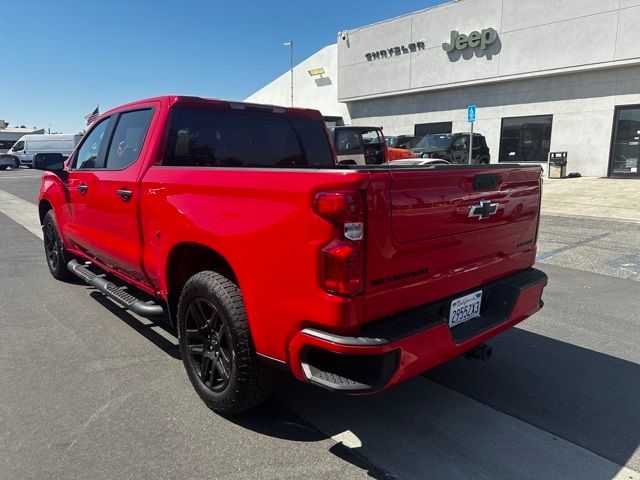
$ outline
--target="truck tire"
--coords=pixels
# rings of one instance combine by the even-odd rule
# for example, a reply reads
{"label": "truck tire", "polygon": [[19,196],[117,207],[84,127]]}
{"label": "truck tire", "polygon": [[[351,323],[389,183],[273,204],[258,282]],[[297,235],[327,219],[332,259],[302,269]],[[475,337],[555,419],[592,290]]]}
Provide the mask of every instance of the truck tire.
{"label": "truck tire", "polygon": [[49,210],[44,217],[43,226],[43,232],[44,246],[47,263],[50,272],[53,277],[58,280],[68,280],[73,277],[72,273],[67,269],[67,263],[69,260],[69,256],[63,246],[57,227],[53,210]]}
{"label": "truck tire", "polygon": [[188,280],[181,293],[178,308],[178,324],[179,344],[183,362],[190,380],[198,394],[208,407],[220,414],[233,415],[255,407],[271,395],[277,382],[277,371],[259,361],[253,343],[241,291],[235,283],[221,274],[211,271],[204,271],[194,275]]}
{"label": "truck tire", "polygon": [[5,170],[6,170],[8,166],[6,165],[1,165],[0,167],[0,171]]}

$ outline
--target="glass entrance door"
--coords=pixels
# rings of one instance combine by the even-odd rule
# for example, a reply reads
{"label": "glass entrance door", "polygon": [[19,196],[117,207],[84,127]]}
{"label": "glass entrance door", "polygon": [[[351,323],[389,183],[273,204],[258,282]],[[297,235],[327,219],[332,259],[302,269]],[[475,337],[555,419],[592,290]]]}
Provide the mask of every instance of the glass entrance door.
{"label": "glass entrance door", "polygon": [[640,106],[616,107],[612,152],[610,161],[609,172],[609,176],[626,177],[640,177],[639,169],[640,165]]}

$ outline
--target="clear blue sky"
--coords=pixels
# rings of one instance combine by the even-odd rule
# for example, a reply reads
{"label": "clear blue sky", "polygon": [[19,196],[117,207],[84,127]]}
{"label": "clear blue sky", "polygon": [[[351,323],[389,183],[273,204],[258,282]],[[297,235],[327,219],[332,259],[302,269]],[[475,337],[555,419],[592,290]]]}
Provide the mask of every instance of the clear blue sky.
{"label": "clear blue sky", "polygon": [[299,62],[324,46],[335,42],[337,31],[358,27],[444,2],[440,0],[400,0],[380,2],[373,0],[198,1],[194,0],[77,0],[31,0],[20,2],[13,0],[10,9],[4,11],[1,31],[4,65],[0,78],[0,118],[9,121],[11,126],[33,126],[71,133],[84,129],[84,116],[99,104],[101,111],[132,100],[170,93],[175,93],[242,100],[289,68],[289,51],[282,43],[293,38],[295,61]]}

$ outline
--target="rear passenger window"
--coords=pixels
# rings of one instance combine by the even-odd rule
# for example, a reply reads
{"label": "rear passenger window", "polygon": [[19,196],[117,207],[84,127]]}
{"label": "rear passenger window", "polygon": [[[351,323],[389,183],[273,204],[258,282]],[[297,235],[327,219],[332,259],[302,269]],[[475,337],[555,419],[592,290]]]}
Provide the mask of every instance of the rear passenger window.
{"label": "rear passenger window", "polygon": [[138,159],[152,115],[152,109],[145,109],[124,113],[120,115],[113,135],[108,154],[106,164],[107,169],[121,170],[131,165]]}
{"label": "rear passenger window", "polygon": [[333,165],[333,157],[322,121],[288,116],[272,112],[232,111],[179,107],[172,110],[163,164],[169,166],[234,167],[324,167]]}

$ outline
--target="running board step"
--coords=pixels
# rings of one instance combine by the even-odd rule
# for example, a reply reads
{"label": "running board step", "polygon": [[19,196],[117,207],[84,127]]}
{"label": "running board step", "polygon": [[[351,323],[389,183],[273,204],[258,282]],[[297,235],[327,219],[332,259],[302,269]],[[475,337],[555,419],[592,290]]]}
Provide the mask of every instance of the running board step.
{"label": "running board step", "polygon": [[105,280],[104,275],[100,275],[96,274],[74,259],[67,264],[67,268],[74,274],[123,307],[143,317],[153,317],[162,316],[164,313],[163,307],[152,302],[145,302],[125,291],[113,283]]}

